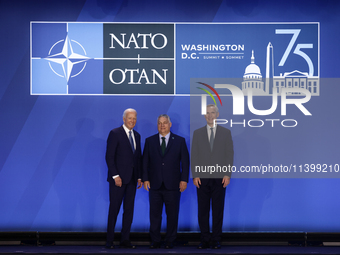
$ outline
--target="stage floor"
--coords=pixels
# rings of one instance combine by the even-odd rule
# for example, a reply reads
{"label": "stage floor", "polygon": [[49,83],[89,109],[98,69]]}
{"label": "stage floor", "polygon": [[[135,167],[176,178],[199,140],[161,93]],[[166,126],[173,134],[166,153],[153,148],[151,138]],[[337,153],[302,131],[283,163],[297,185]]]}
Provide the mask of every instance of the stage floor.
{"label": "stage floor", "polygon": [[102,246],[73,246],[69,245],[63,246],[56,245],[52,246],[38,246],[16,245],[5,245],[0,247],[0,254],[68,254],[174,254],[178,255],[185,254],[235,254],[239,255],[246,254],[291,254],[340,254],[340,247],[309,247],[287,246],[222,246],[222,248],[216,250],[212,249],[200,250],[195,247],[197,246],[179,246],[172,249],[149,249],[149,246],[143,245],[139,246],[135,249],[121,249],[123,248],[107,249]]}

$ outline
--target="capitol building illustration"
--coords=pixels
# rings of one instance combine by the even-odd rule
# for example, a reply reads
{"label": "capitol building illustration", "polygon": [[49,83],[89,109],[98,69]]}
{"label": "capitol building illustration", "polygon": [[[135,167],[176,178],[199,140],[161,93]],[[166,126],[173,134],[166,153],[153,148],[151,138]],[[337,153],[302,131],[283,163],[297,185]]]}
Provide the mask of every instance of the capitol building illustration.
{"label": "capitol building illustration", "polygon": [[265,88],[264,87],[264,83],[262,80],[262,75],[260,69],[255,63],[254,51],[252,51],[251,64],[246,67],[245,72],[243,78],[242,86],[242,90],[246,96],[249,89],[251,89],[253,93],[253,95],[267,95],[269,94],[269,90]]}
{"label": "capitol building illustration", "polygon": [[[244,95],[247,95],[249,90],[252,90],[252,95],[272,95],[274,90],[280,95],[283,88],[301,88],[306,89],[310,92],[312,96],[319,96],[320,92],[319,83],[319,76],[310,76],[307,72],[303,72],[296,70],[289,72],[282,73],[278,76],[274,76],[273,49],[272,43],[271,45],[270,41],[267,47],[266,66],[266,72],[265,81],[264,83],[260,68],[255,64],[255,60],[254,51],[252,51],[251,62],[246,68],[243,76],[242,89]],[[288,93],[291,95],[295,94],[297,95],[301,94],[296,92],[294,93]]]}

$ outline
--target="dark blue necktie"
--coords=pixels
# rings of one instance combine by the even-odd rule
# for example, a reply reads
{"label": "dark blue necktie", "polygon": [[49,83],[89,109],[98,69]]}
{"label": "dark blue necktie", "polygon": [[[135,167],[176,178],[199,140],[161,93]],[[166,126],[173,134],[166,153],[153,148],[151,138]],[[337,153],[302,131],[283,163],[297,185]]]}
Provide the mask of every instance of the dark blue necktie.
{"label": "dark blue necktie", "polygon": [[132,132],[130,129],[129,134],[129,139],[130,143],[133,153],[135,152],[134,144],[133,139],[131,133]]}

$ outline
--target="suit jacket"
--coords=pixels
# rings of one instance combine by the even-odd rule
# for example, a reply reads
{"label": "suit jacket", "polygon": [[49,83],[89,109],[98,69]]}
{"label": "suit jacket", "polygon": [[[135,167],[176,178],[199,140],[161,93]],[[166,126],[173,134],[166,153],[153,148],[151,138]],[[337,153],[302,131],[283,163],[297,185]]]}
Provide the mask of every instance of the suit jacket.
{"label": "suit jacket", "polygon": [[211,150],[208,136],[207,127],[205,126],[194,131],[192,143],[191,154],[191,170],[193,178],[197,177],[201,177],[201,184],[203,185],[207,183],[207,178],[222,178],[226,175],[230,177],[231,175],[231,171],[225,172],[219,174],[199,173],[195,169],[200,166],[200,169],[204,169],[204,167],[213,166],[227,167],[230,166],[230,170],[233,165],[234,150],[233,149],[233,143],[230,130],[221,126],[217,125],[215,137],[212,152]]}
{"label": "suit jacket", "polygon": [[180,181],[188,182],[189,174],[189,155],[185,140],[183,137],[170,133],[169,140],[163,157],[158,133],[146,139],[143,154],[143,181],[150,181],[150,189],[159,189],[163,182],[166,189],[171,190],[179,189],[179,185]]}
{"label": "suit jacket", "polygon": [[108,175],[107,179],[109,182],[113,180],[112,177],[118,174],[122,180],[122,184],[128,184],[133,176],[135,182],[137,182],[138,178],[141,178],[141,153],[140,134],[133,129],[133,133],[135,138],[136,146],[135,153],[133,153],[129,139],[122,125],[121,126],[110,131],[107,141],[106,157],[106,161],[108,168]]}

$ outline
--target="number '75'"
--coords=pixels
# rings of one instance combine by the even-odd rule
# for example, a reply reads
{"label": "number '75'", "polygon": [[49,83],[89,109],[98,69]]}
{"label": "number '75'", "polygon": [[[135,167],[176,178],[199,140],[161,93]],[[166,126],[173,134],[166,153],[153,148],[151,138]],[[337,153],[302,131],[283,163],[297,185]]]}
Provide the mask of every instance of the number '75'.
{"label": "number '75'", "polygon": [[[301,29],[277,29],[275,30],[276,34],[291,34],[293,35],[283,56],[279,64],[279,66],[283,66],[285,63],[292,49],[294,44],[296,41]],[[309,69],[309,76],[313,76],[314,72],[314,67],[312,62],[308,55],[301,51],[300,49],[313,48],[313,44],[297,44],[293,53],[298,55],[305,59],[308,65]]]}

